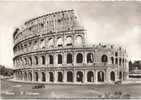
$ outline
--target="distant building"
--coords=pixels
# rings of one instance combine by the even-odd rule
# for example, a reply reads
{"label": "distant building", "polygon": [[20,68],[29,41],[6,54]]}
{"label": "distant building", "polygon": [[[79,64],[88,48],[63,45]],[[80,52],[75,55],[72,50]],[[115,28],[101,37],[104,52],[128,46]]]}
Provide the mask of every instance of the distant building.
{"label": "distant building", "polygon": [[67,10],[65,11],[55,12],[38,17],[30,20],[24,23],[24,25],[16,29],[13,35],[14,42],[14,46],[13,50],[15,55],[13,59],[15,68],[16,68],[15,75],[15,79],[19,80],[32,82],[59,83],[109,83],[114,82],[118,80],[126,80],[128,76],[128,62],[126,50],[120,47],[114,45],[104,44],[93,45],[93,46],[86,45],[85,39],[86,31],[80,24],[73,10]]}
{"label": "distant building", "polygon": [[141,61],[139,59],[138,61],[134,61],[133,64],[130,60],[129,65],[129,78],[137,78],[135,79],[141,78]]}

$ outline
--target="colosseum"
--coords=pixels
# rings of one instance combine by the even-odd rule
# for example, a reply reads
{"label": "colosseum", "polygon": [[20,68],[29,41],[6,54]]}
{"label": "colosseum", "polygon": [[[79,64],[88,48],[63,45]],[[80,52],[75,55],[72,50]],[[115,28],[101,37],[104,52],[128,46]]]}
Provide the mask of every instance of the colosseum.
{"label": "colosseum", "polygon": [[122,81],[127,79],[128,75],[128,56],[125,49],[120,46],[115,45],[111,44],[106,44],[88,45],[86,42],[86,31],[80,23],[74,10],[66,10],[62,11],[50,13],[42,16],[37,17],[25,22],[24,24],[17,28],[15,30],[13,35],[14,45],[13,49],[14,53],[13,64],[14,62],[15,70],[14,79],[18,81],[37,83],[65,83],[72,83],[70,84],[78,83],[82,84],[93,83],[91,84],[100,83],[113,83],[116,81],[120,80]]}

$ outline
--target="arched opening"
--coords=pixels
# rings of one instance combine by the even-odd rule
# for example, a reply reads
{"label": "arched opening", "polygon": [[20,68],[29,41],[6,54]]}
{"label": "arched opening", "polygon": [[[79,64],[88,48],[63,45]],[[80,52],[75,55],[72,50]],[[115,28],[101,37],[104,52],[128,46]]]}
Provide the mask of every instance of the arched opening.
{"label": "arched opening", "polygon": [[111,57],[111,61],[113,65],[114,63],[114,57]]}
{"label": "arched opening", "polygon": [[49,81],[51,82],[55,81],[54,80],[53,72],[49,72]]}
{"label": "arched opening", "polygon": [[119,79],[122,79],[122,72],[120,70],[119,75]]}
{"label": "arched opening", "polygon": [[115,59],[115,64],[118,64],[118,58]]}
{"label": "arched opening", "polygon": [[108,58],[107,55],[102,55],[101,61],[104,63],[108,62]]}
{"label": "arched opening", "polygon": [[35,64],[38,65],[38,58],[39,57],[35,56]]}
{"label": "arched opening", "polygon": [[24,80],[27,80],[27,74],[28,73],[24,72]]}
{"label": "arched opening", "polygon": [[[25,65],[29,64],[28,63],[28,62],[27,58],[24,58],[25,63],[24,61]],[[18,61],[18,63],[19,63],[19,62]]]}
{"label": "arched opening", "polygon": [[37,81],[38,81],[38,72],[35,72],[34,75],[34,80]]}
{"label": "arched opening", "polygon": [[63,39],[59,37],[57,40],[57,45],[58,47],[62,47],[63,45]]}
{"label": "arched opening", "polygon": [[118,56],[118,52],[115,52],[115,56]]}
{"label": "arched opening", "polygon": [[78,71],[77,74],[77,82],[83,82],[83,73],[80,71]]}
{"label": "arched opening", "polygon": [[53,47],[54,43],[53,44],[53,39],[51,37],[48,42],[48,47]]}
{"label": "arched opening", "polygon": [[33,49],[37,49],[38,48],[38,44],[36,40],[35,42],[34,40]]}
{"label": "arched opening", "polygon": [[32,64],[32,59],[33,58],[29,57],[30,63],[31,66]]}
{"label": "arched opening", "polygon": [[72,63],[72,54],[68,53],[70,54],[67,54],[67,61],[68,65],[70,63]]}
{"label": "arched opening", "polygon": [[94,82],[94,75],[92,71],[89,71],[87,74],[87,81],[90,82]]}
{"label": "arched opening", "polygon": [[82,36],[77,36],[76,39],[76,43],[75,41],[76,46],[82,46]]}
{"label": "arched opening", "polygon": [[19,79],[22,80],[22,71],[19,71]]}
{"label": "arched opening", "polygon": [[45,65],[45,56],[41,56],[42,60],[42,64]]}
{"label": "arched opening", "polygon": [[104,72],[100,71],[98,73],[98,82],[104,82]]}
{"label": "arched opening", "polygon": [[46,76],[44,72],[42,72],[42,81],[45,82],[46,80]]}
{"label": "arched opening", "polygon": [[68,36],[66,40],[66,46],[72,46],[72,37],[70,36]]}
{"label": "arched opening", "polygon": [[111,81],[115,81],[115,73],[113,71],[110,73],[110,77]]}
{"label": "arched opening", "polygon": [[122,61],[120,57],[119,62],[119,64],[120,66]]}
{"label": "arched opening", "polygon": [[49,64],[53,64],[54,63],[53,58],[53,56],[51,55],[49,55]]}
{"label": "arched opening", "polygon": [[28,74],[28,80],[31,81],[32,81],[32,73],[30,71]]}
{"label": "arched opening", "polygon": [[62,55],[60,54],[58,54],[58,64],[62,64]]}
{"label": "arched opening", "polygon": [[73,82],[73,73],[70,71],[68,71],[67,74],[67,82]]}
{"label": "arched opening", "polygon": [[77,60],[76,58],[77,63],[82,63],[83,61],[83,55],[80,53],[77,54]]}
{"label": "arched opening", "polygon": [[94,57],[93,59],[93,54],[92,53],[88,53],[87,56],[87,63],[93,63]]}
{"label": "arched opening", "polygon": [[58,72],[58,82],[62,82],[63,80],[63,76],[62,72]]}
{"label": "arched opening", "polygon": [[41,49],[45,48],[45,40],[43,39],[41,39],[40,48],[43,48]]}

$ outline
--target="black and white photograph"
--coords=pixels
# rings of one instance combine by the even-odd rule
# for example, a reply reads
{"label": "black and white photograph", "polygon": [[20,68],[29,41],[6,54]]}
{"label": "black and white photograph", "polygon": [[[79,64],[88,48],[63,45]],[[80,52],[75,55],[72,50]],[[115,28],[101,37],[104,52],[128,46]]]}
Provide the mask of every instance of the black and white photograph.
{"label": "black and white photograph", "polygon": [[55,1],[35,0],[31,1],[23,0],[19,1],[15,0],[5,1],[0,0],[0,99],[4,100],[7,99],[35,99],[75,99],[113,99],[141,99],[141,1],[87,1],[81,0]]}

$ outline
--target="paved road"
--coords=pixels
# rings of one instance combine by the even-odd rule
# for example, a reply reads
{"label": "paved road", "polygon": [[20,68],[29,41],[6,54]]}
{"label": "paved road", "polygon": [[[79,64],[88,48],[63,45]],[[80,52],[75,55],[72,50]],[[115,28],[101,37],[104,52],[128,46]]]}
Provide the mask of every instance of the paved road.
{"label": "paved road", "polygon": [[[82,85],[73,85],[65,84],[67,85],[62,84],[54,85],[50,84],[46,84],[45,87],[45,88],[36,89],[32,89],[33,86],[35,86],[35,84],[24,83],[20,82],[14,82],[3,80],[1,82],[1,90],[2,88],[1,94],[2,98],[100,98],[105,97],[103,98],[115,97],[117,96],[120,97],[119,95],[123,95],[122,97],[135,97],[139,98],[141,95],[141,84],[137,83],[133,84],[134,83],[130,84],[112,85],[108,84],[94,85],[96,84]],[[115,95],[116,93],[116,96]]]}

